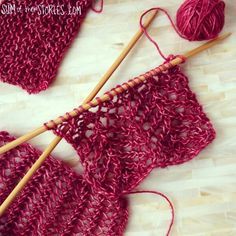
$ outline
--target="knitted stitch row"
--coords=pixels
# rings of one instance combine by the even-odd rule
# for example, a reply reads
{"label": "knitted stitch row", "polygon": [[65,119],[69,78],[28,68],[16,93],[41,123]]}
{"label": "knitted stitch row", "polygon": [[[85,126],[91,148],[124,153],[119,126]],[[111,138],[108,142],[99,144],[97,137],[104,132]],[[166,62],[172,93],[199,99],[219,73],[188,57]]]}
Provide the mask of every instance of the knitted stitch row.
{"label": "knitted stitch row", "polygon": [[[176,165],[188,161],[194,157],[215,138],[215,132],[211,123],[203,111],[202,107],[198,102],[195,95],[190,89],[188,83],[188,79],[181,71],[178,66],[153,76],[145,82],[135,86],[120,94],[109,101],[103,103],[89,111],[83,112],[74,118],[72,118],[57,126],[55,132],[66,139],[75,149],[85,169],[85,178],[97,191],[106,194],[118,195],[126,193],[135,188],[148,174],[152,169],[157,167],[164,168],[170,165]],[[69,131],[63,132],[65,126],[70,127]]]}
{"label": "knitted stitch row", "polygon": [[[39,169],[7,211],[0,219],[0,235],[5,236],[27,236],[31,235],[36,236],[41,235],[45,236],[60,235],[69,236],[73,235],[82,236],[102,236],[106,235],[117,236],[122,235],[128,220],[127,201],[124,197],[118,198],[109,198],[93,191],[93,187],[85,181],[82,175],[76,174],[72,169],[56,159],[49,157],[40,169]],[[24,144],[19,147],[6,153],[0,157],[0,204],[7,197],[14,187],[41,154],[40,152],[28,144]],[[15,139],[6,132],[0,132],[0,146]]]}
{"label": "knitted stitch row", "polygon": [[[0,220],[0,233],[5,236],[26,235],[42,235],[117,236],[123,235],[128,219],[127,201],[126,196],[135,189],[140,182],[147,176],[153,168],[162,168],[187,162],[193,158],[215,138],[215,132],[209,120],[198,102],[194,93],[190,90],[187,77],[181,72],[179,67],[174,67],[166,72],[153,76],[144,83],[136,86],[106,102],[67,121],[58,126],[54,131],[66,139],[76,150],[83,166],[84,170],[82,175],[75,174],[70,168],[65,166],[61,162],[50,157],[37,172]],[[28,144],[24,144],[0,156],[0,202],[1,204],[19,180],[39,156],[41,153]],[[0,132],[0,146],[14,139],[5,132]],[[64,126],[71,128],[64,134]]]}
{"label": "knitted stitch row", "polygon": [[[19,0],[6,0],[1,3],[0,18],[0,80],[7,83],[19,86],[24,89],[29,93],[37,93],[48,88],[57,75],[59,65],[66,51],[71,44],[78,32],[82,22],[88,10],[91,6],[93,0],[80,0],[76,1],[70,0]],[[73,14],[68,11],[70,7],[78,10]],[[11,10],[6,11],[7,5]],[[50,7],[51,10],[44,10]]]}

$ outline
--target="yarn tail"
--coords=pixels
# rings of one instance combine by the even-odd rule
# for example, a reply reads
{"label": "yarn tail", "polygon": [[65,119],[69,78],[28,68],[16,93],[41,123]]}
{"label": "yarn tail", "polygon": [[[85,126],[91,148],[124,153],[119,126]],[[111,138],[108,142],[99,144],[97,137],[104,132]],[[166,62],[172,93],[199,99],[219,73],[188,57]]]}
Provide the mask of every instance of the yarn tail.
{"label": "yarn tail", "polygon": [[128,194],[140,194],[144,193],[149,194],[155,194],[160,196],[166,200],[166,203],[167,201],[169,205],[171,210],[171,221],[170,221],[166,235],[166,236],[170,236],[170,234],[172,227],[174,223],[175,217],[175,213],[173,204],[169,198],[164,194],[160,192],[156,191],[146,190],[136,190],[138,191],[133,191]]}

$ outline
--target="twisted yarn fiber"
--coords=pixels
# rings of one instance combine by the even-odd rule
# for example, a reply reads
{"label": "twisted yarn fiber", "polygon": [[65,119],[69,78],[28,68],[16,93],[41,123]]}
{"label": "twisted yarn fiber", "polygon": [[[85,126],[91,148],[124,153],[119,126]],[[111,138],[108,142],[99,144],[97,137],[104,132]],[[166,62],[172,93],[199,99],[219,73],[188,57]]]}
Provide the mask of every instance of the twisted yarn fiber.
{"label": "twisted yarn fiber", "polygon": [[[170,165],[176,165],[188,161],[194,157],[215,138],[215,132],[209,120],[204,113],[195,96],[188,86],[188,78],[181,72],[179,67],[175,67],[164,73],[159,74],[147,80],[146,83],[140,84],[117,96],[111,100],[101,104],[92,111],[86,111],[58,126],[54,131],[73,145],[78,154],[85,169],[84,175],[86,179],[93,187],[93,189],[106,195],[117,196],[131,191],[145,178],[152,169],[157,167],[164,168]],[[65,126],[69,126],[70,128],[66,135],[63,131]]]}
{"label": "twisted yarn fiber", "polygon": [[[63,123],[53,130],[66,139],[76,149],[84,169],[83,175],[77,175],[70,169],[51,157],[46,160],[44,165],[40,168],[0,220],[0,234],[8,236],[13,235],[40,235],[119,236],[123,234],[127,223],[128,215],[126,194],[132,193],[137,185],[147,176],[152,169],[157,167],[164,168],[170,165],[181,164],[193,158],[214,139],[215,135],[214,129],[202,109],[195,96],[188,86],[188,78],[181,72],[179,67],[175,67],[164,73],[154,75],[145,82],[136,86],[106,102]],[[5,199],[19,180],[38,157],[40,153],[28,144],[24,144],[0,156],[0,204]],[[14,139],[5,132],[0,132],[0,146]],[[71,127],[67,133],[63,133],[65,125]]]}
{"label": "twisted yarn fiber", "polygon": [[[41,235],[46,236],[59,235],[70,236],[74,235],[79,236],[102,236],[106,235],[117,236],[122,235],[128,219],[127,200],[123,197],[109,198],[93,191],[92,186],[87,183],[82,176],[75,173],[61,162],[49,156],[42,167],[36,173],[7,211],[0,219],[0,235],[5,236],[27,236],[31,235],[36,236]],[[24,144],[0,157],[0,204],[7,197],[19,180],[23,177],[26,172],[39,157],[40,152],[28,144]],[[6,132],[0,132],[0,146],[15,139]]]}
{"label": "twisted yarn fiber", "polygon": [[186,0],[180,7],[177,12],[176,18],[176,22],[178,30],[181,36],[191,41],[196,40],[207,40],[212,39],[218,36],[222,29],[224,25],[225,14],[224,16],[225,3],[220,0]]}
{"label": "twisted yarn fiber", "polygon": [[[47,88],[51,84],[57,73],[59,65],[67,49],[76,35],[87,12],[92,3],[92,0],[80,0],[76,1],[70,0],[20,0],[4,0],[0,6],[1,8],[4,4],[11,5],[18,7],[22,7],[22,11],[10,14],[0,13],[0,80],[11,84],[20,86],[29,93],[37,93]],[[63,12],[66,14],[62,15],[62,10],[57,13],[44,14],[40,15],[43,11],[39,11],[31,12],[25,12],[26,8],[45,6],[46,7],[51,6],[55,7],[64,5]],[[81,8],[81,14],[75,14],[69,15],[67,9],[69,5],[73,7],[77,6]]]}

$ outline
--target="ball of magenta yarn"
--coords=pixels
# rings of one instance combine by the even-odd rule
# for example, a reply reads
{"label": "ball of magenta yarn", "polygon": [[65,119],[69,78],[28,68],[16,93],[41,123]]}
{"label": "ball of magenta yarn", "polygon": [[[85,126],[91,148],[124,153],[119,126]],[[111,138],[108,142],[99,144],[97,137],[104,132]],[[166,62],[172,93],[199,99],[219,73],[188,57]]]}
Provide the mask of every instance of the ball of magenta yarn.
{"label": "ball of magenta yarn", "polygon": [[177,12],[176,19],[176,23],[178,30],[182,37],[187,39],[190,41],[196,40],[198,41],[202,40],[206,40],[214,38],[219,34],[223,27],[224,23],[225,15],[224,16],[225,2],[218,0],[186,0],[180,7]]}

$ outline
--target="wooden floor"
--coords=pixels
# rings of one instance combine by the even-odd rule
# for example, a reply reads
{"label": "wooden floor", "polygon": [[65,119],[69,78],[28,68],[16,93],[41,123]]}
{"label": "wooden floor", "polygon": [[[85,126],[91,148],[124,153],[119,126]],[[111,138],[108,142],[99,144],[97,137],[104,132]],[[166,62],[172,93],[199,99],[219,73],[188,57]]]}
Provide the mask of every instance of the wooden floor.
{"label": "wooden floor", "polygon": [[[183,165],[161,170],[156,168],[139,188],[160,191],[168,195],[175,205],[176,217],[171,236],[236,236],[236,94],[236,1],[226,0],[226,19],[225,32],[232,31],[233,35],[224,42],[193,58],[183,65],[183,69],[189,77],[192,90],[196,93],[205,111],[211,119],[217,132],[217,139],[209,146],[194,160]],[[134,0],[106,0],[103,14],[97,14],[90,12],[84,23],[81,31],[62,63],[58,77],[50,89],[37,95],[30,96],[18,88],[0,83],[0,130],[6,130],[15,135],[19,136],[39,126],[46,121],[58,116],[80,104],[114,60],[127,42],[137,30],[140,13],[144,10],[157,5],[165,8],[173,17],[182,0],[150,0],[146,1]],[[164,236],[170,220],[170,211],[166,202],[158,196],[147,195],[134,195],[130,197],[131,210],[129,223],[125,236]],[[159,65],[162,61],[157,52],[147,39],[142,38],[135,48],[105,87],[103,91]],[[159,43],[165,54],[180,54],[187,50],[195,47],[199,43],[191,43],[179,38],[164,15],[160,14],[152,26],[151,33]],[[75,157],[75,153],[69,145],[64,142],[54,151],[55,156],[66,159]],[[31,141],[34,145],[43,150],[52,138],[53,134],[49,133]]]}

